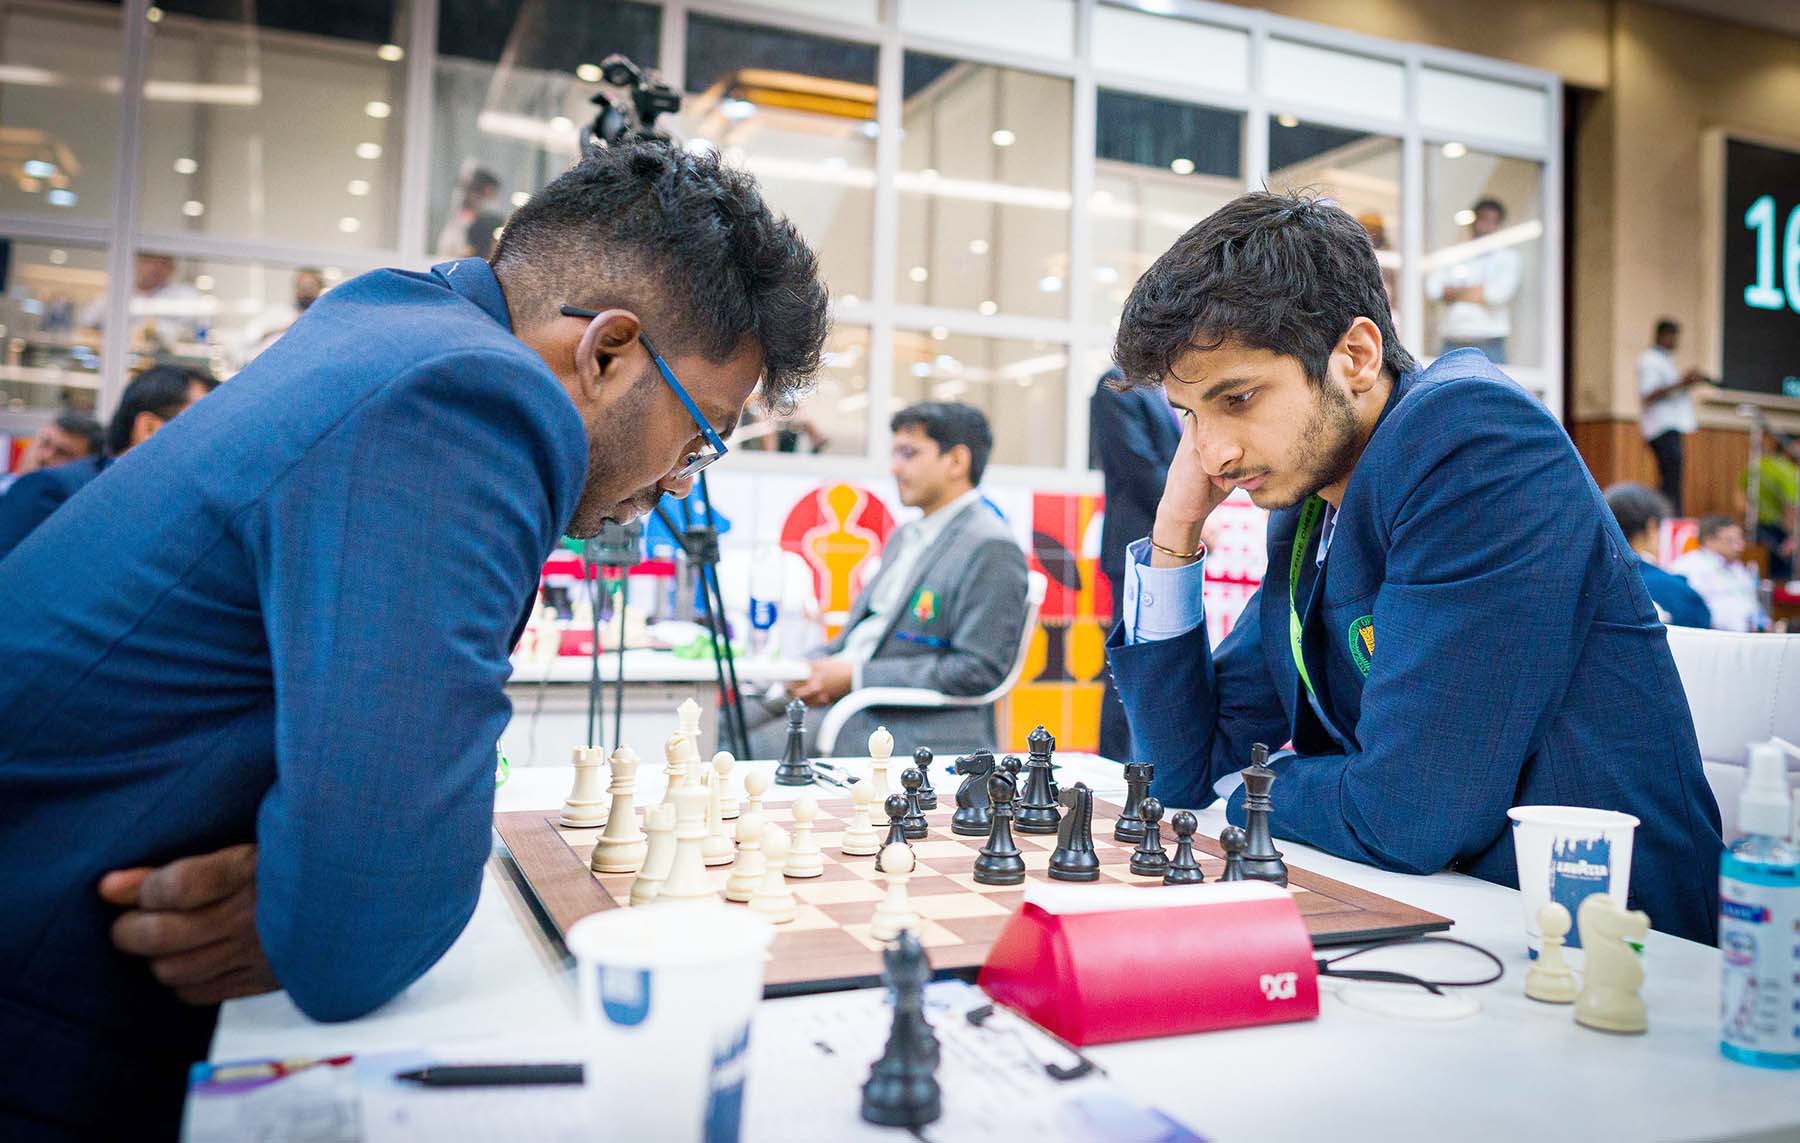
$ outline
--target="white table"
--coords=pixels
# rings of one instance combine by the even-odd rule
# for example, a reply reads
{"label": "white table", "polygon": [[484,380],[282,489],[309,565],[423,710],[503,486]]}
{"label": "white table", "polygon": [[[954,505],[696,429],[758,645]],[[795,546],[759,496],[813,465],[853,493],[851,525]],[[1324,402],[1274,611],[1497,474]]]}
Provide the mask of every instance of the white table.
{"label": "white table", "polygon": [[[1347,1002],[1344,990],[1388,988],[1325,981],[1318,1021],[1096,1047],[1087,1053],[1135,1097],[1163,1108],[1212,1140],[1263,1143],[1344,1139],[1517,1142],[1521,1139],[1611,1140],[1800,1139],[1800,1076],[1733,1065],[1718,1054],[1718,955],[1715,949],[1652,932],[1646,952],[1650,1033],[1636,1037],[1607,1036],[1574,1025],[1570,1008],[1525,1000],[1522,920],[1516,892],[1456,874],[1415,877],[1386,873],[1284,842],[1290,863],[1452,917],[1455,936],[1489,947],[1507,963],[1505,980],[1474,992],[1482,1010],[1460,1021],[1424,1022],[1375,1014]],[[279,994],[226,1004],[212,1050],[218,1060],[510,1041],[570,1034],[574,1021],[573,983],[556,943],[543,932],[498,855],[486,871],[480,903],[467,929],[438,965],[400,997],[373,1015],[347,1025],[314,1025]],[[560,805],[572,777],[567,766],[516,771],[496,800],[501,811]],[[1369,963],[1450,977],[1480,975],[1486,963],[1468,952],[1420,949],[1372,955]],[[1123,787],[1115,764],[1063,754],[1063,781],[1086,780],[1100,796],[1120,797]],[[1200,813],[1202,833],[1214,834],[1224,823],[1218,806]],[[645,774],[644,799],[658,797],[659,774]],[[793,788],[771,787],[770,800],[794,796]],[[801,997],[767,1005],[809,1004]]]}

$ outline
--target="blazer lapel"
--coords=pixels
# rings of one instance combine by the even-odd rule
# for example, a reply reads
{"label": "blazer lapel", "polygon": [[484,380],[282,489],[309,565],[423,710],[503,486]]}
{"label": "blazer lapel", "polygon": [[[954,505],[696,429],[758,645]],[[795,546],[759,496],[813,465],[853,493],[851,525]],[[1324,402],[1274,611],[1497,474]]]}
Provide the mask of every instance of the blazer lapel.
{"label": "blazer lapel", "polygon": [[933,544],[920,554],[914,565],[913,573],[898,598],[898,602],[891,615],[886,618],[886,624],[874,653],[878,655],[880,650],[907,615],[909,603],[927,575],[956,541],[961,530],[967,526],[970,513],[982,509],[983,505],[978,501],[964,507],[945,527]]}

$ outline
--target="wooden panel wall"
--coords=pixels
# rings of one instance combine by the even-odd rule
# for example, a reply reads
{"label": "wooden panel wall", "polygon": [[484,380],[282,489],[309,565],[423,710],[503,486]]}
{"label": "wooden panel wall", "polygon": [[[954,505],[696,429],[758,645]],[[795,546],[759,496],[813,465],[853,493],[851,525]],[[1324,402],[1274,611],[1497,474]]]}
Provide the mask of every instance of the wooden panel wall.
{"label": "wooden panel wall", "polygon": [[[1738,481],[1747,466],[1748,434],[1742,430],[1703,428],[1687,438],[1683,474],[1683,509],[1688,517],[1717,512],[1740,517],[1744,508]],[[1635,481],[1656,487],[1657,471],[1653,455],[1640,434],[1637,422],[1628,418],[1581,421],[1574,426],[1573,439],[1594,478],[1602,488],[1620,481]]]}

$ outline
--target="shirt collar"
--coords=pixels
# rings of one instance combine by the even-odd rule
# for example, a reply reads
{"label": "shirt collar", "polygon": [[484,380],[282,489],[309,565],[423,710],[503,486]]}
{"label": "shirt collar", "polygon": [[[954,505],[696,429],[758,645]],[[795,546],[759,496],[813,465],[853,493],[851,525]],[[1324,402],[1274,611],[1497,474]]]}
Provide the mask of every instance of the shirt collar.
{"label": "shirt collar", "polygon": [[917,532],[923,537],[934,538],[942,533],[952,520],[968,507],[980,499],[981,495],[979,488],[972,488],[932,515],[921,518]]}
{"label": "shirt collar", "polygon": [[510,333],[512,328],[508,306],[499,282],[488,263],[482,258],[470,257],[436,264],[431,272],[454,291],[480,308]]}

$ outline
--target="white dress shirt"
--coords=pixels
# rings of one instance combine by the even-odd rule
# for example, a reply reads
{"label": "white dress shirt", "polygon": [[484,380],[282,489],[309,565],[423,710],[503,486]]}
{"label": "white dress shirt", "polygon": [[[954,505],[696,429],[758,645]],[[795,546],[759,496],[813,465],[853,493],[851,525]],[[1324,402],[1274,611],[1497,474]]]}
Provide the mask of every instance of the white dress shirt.
{"label": "white dress shirt", "polygon": [[1706,603],[1710,611],[1713,629],[1744,632],[1760,630],[1763,622],[1757,573],[1746,565],[1729,563],[1718,553],[1701,548],[1687,553],[1672,562],[1668,570],[1674,574],[1683,576]]}
{"label": "white dress shirt", "polygon": [[[1680,389],[1660,399],[1644,404],[1640,424],[1644,440],[1651,440],[1671,430],[1686,434],[1696,432],[1697,422],[1692,398],[1688,389]],[[1681,374],[1670,353],[1658,346],[1651,346],[1639,356],[1636,367],[1637,388],[1641,398],[1680,381]]]}
{"label": "white dress shirt", "polygon": [[1434,303],[1442,303],[1447,287],[1481,286],[1484,301],[1454,301],[1446,307],[1437,328],[1441,340],[1467,342],[1509,337],[1511,332],[1510,305],[1521,283],[1521,262],[1518,250],[1503,247],[1433,271],[1426,280],[1427,297]]}

